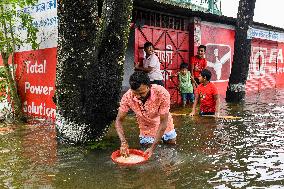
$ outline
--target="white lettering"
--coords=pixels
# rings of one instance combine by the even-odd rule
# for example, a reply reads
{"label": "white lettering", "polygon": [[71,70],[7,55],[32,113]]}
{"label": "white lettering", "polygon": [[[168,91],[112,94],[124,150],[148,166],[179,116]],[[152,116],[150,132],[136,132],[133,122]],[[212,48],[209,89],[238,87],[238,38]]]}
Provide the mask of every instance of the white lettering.
{"label": "white lettering", "polygon": [[26,100],[23,104],[23,111],[24,113],[40,115],[40,116],[44,116],[51,117],[55,118],[56,113],[56,109],[48,107],[47,108],[45,103],[40,103],[40,105],[36,105],[35,102],[31,102],[31,104],[28,104]]}
{"label": "white lettering", "polygon": [[[174,70],[167,70],[167,74],[166,75],[165,80],[170,80],[172,75],[172,71]],[[163,73],[163,75],[164,75],[164,74]]]}
{"label": "white lettering", "polygon": [[[253,78],[259,78],[265,76],[265,74],[284,73],[284,67],[283,69],[282,65],[284,62],[283,53],[283,49],[277,49],[273,48],[269,49],[262,47],[252,47],[252,50],[251,63],[249,67],[250,71],[249,74],[248,79]],[[276,69],[276,64],[280,64],[277,67]],[[268,54],[269,50],[271,52]]]}
{"label": "white lettering", "polygon": [[282,49],[279,49],[277,58],[277,62],[279,63],[281,63],[279,62],[284,63],[283,60],[283,54]]}
{"label": "white lettering", "polygon": [[38,74],[46,73],[46,60],[44,60],[42,64],[39,64],[36,60],[34,64],[31,64],[31,61],[25,61],[26,65],[27,65],[26,68],[26,72],[28,73],[32,73],[30,74],[37,73],[35,74],[40,73]]}
{"label": "white lettering", "polygon": [[167,45],[165,50],[156,50],[155,52],[159,58],[159,59],[161,62],[165,62],[171,64],[172,62],[173,54],[173,50],[171,49],[173,49],[171,45]]}
{"label": "white lettering", "polygon": [[282,67],[278,67],[277,69],[277,73],[284,73],[284,68]]}
{"label": "white lettering", "polygon": [[[264,66],[265,68],[265,58],[264,51],[262,51],[258,50],[260,51],[256,52],[253,58],[252,65],[252,70],[256,76],[264,75],[265,73]],[[265,53],[267,51],[266,49]]]}
{"label": "white lettering", "polygon": [[269,63],[275,62],[276,58],[276,55],[278,51],[278,49],[272,49],[271,48],[270,53]]}
{"label": "white lettering", "polygon": [[30,82],[25,82],[25,93],[29,92],[28,91],[33,94],[37,94],[50,95],[52,90],[54,90],[54,88],[53,87],[43,86],[34,86],[29,83]]}

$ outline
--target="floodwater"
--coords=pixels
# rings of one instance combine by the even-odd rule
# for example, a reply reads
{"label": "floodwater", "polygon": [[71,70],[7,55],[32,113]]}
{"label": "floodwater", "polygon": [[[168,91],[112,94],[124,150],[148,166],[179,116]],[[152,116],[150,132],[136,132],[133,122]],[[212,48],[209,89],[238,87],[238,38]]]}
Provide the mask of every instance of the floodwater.
{"label": "floodwater", "polygon": [[[61,144],[57,143],[54,128],[43,124],[35,124],[4,134],[0,135],[0,188],[52,188],[69,189],[76,188],[85,189],[96,188],[100,189],[109,188],[160,188],[165,189],[182,188],[189,189],[215,188],[219,189],[232,188],[267,188],[271,189],[284,188],[284,90],[268,90],[261,94],[256,94],[247,98],[245,103],[241,105],[229,105],[222,101],[221,114],[238,116],[242,119],[222,119],[180,116],[174,117],[178,138],[176,146],[159,145],[152,158],[145,164],[130,167],[120,166],[113,163],[110,158],[111,153],[119,147],[118,139],[112,126],[105,139],[111,144],[100,150],[92,150],[86,147]],[[127,137],[131,148],[140,148],[138,141],[138,130],[136,126],[134,117],[129,116],[125,125]],[[191,111],[187,108],[173,110],[177,113],[187,113]]]}

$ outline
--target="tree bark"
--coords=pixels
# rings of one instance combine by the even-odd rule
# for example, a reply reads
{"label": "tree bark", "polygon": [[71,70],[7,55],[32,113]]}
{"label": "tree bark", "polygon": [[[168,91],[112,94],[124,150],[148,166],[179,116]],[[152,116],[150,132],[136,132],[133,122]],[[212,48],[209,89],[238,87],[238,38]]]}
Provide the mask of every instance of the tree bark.
{"label": "tree bark", "polygon": [[240,0],[239,4],[235,34],[234,53],[232,68],[226,93],[226,102],[241,102],[245,97],[245,86],[248,75],[250,59],[251,49],[251,40],[247,38],[247,32],[249,28],[253,21],[254,12],[255,4],[256,0]]}
{"label": "tree bark", "polygon": [[123,76],[123,63],[128,40],[130,27],[129,27],[132,10],[132,0],[123,0],[119,1],[113,0],[105,0],[103,6],[103,16],[99,19],[98,7],[102,1],[96,1],[60,0],[58,8],[59,26],[58,59],[56,81],[56,97],[57,113],[56,117],[57,121],[56,126],[60,137],[74,143],[83,143],[95,140],[100,139],[107,130],[112,121],[116,118]]}
{"label": "tree bark", "polygon": [[27,119],[22,110],[22,103],[19,95],[17,89],[17,85],[15,79],[13,79],[13,73],[10,69],[9,63],[8,62],[10,54],[6,53],[1,53],[2,58],[4,67],[5,68],[6,76],[8,82],[9,90],[9,94],[11,99],[10,101],[12,104],[13,111],[11,112],[13,115],[14,121],[19,122],[26,122],[27,120]]}

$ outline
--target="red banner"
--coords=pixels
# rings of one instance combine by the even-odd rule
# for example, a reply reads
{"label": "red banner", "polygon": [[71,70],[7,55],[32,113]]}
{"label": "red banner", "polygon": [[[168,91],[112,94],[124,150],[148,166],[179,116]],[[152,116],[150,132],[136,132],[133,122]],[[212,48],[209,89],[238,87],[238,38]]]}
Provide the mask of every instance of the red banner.
{"label": "red banner", "polygon": [[233,60],[234,44],[235,31],[232,28],[216,26],[209,24],[201,24],[201,36],[202,44],[207,46],[206,53],[207,69],[211,71],[212,75],[211,81],[215,84],[218,90],[221,95],[225,95],[231,70],[232,60]]}
{"label": "red banner", "polygon": [[50,48],[34,51],[20,52],[15,54],[15,60],[17,63],[16,75],[16,79],[18,82],[18,88],[22,99],[23,105],[23,111],[29,115],[40,117],[50,118],[54,119],[56,114],[55,109],[55,105],[52,100],[55,90],[56,67],[57,59],[56,61],[57,48]]}

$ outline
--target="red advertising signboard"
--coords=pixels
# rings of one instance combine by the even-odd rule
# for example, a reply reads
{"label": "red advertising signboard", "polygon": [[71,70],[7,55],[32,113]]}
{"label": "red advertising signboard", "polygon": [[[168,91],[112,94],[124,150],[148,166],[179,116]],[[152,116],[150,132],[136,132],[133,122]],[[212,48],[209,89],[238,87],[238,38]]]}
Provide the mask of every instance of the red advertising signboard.
{"label": "red advertising signboard", "polygon": [[[33,18],[33,25],[38,28],[37,37],[37,41],[40,49],[33,51],[30,44],[24,44],[17,48],[17,52],[15,55],[16,75],[16,79],[18,83],[18,88],[23,104],[23,112],[31,116],[55,119],[55,105],[52,100],[55,90],[55,84],[57,56],[58,21],[57,18],[57,4],[56,0],[38,0],[37,3],[32,6],[26,7],[19,7],[16,12],[24,12],[30,14]],[[26,39],[27,32],[21,25],[21,23],[16,23],[15,32],[21,39]]]}
{"label": "red advertising signboard", "polygon": [[277,69],[276,80],[276,87],[282,87],[283,89],[284,85],[284,61],[283,57],[284,47],[284,43],[278,43],[278,49],[276,62],[277,62],[276,66],[277,64],[276,71]]}
{"label": "red advertising signboard", "polygon": [[233,28],[223,26],[218,26],[208,23],[201,23],[201,43],[207,47],[206,52],[207,65],[207,69],[211,70],[212,76],[211,81],[215,84],[218,90],[221,95],[225,95],[227,87],[231,69],[234,49],[234,42],[235,32]]}
{"label": "red advertising signboard", "polygon": [[[262,39],[253,39],[251,45],[251,58],[249,66],[249,72],[246,84],[246,90],[247,94],[260,91],[264,89],[278,87],[283,87],[284,85],[283,46],[284,47],[283,43]],[[212,80],[217,87],[220,94],[225,95],[232,64],[234,48],[234,36],[235,32],[234,29],[227,26],[217,25],[203,22],[201,28],[202,44],[206,45],[207,49],[206,54],[206,58],[208,62],[208,68],[212,73]]]}
{"label": "red advertising signboard", "polygon": [[251,52],[251,59],[249,67],[249,73],[246,87],[246,91],[248,92],[252,92],[261,90],[267,88],[274,88],[276,84],[275,75],[276,77],[276,62],[274,57],[273,59],[273,54],[278,47],[277,46],[277,42],[269,42],[264,40],[254,39],[253,41],[252,39]]}
{"label": "red advertising signboard", "polygon": [[55,90],[56,65],[57,61],[56,58],[57,48],[48,48],[44,49],[35,51],[31,51],[16,53],[15,58],[16,63],[17,61],[16,78],[18,82],[18,87],[23,104],[23,110],[26,114],[31,115],[36,117],[55,118],[55,105],[52,100]]}

